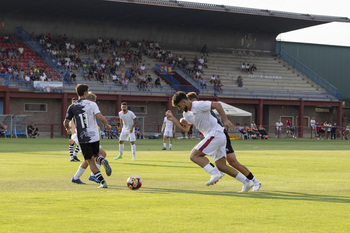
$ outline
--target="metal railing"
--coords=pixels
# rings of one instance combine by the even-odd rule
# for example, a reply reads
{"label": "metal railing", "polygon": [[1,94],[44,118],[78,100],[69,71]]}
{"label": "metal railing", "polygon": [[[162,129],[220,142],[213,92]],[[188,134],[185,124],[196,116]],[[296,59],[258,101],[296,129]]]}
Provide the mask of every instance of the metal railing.
{"label": "metal railing", "polygon": [[62,64],[49,52],[37,41],[28,33],[21,27],[17,27],[17,35],[19,39],[20,39],[31,49],[42,59],[54,69],[54,70],[60,74],[64,74],[63,75],[66,81],[69,81],[70,73],[68,69]]}
{"label": "metal railing", "polygon": [[280,55],[280,58],[289,64],[297,70],[305,75],[323,88],[327,91],[337,99],[340,100],[342,99],[341,94],[336,87],[335,87],[326,80],[307,67],[287,52],[283,50],[283,47],[281,43],[277,43],[276,49],[276,53]]}

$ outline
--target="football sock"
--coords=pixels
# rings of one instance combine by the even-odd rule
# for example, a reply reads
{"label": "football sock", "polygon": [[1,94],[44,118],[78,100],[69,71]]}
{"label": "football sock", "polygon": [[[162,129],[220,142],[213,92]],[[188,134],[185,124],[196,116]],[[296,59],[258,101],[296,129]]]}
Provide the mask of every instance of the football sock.
{"label": "football sock", "polygon": [[96,161],[101,164],[101,163],[104,159],[104,157],[100,155],[99,155],[97,159],[96,157]]}
{"label": "football sock", "polygon": [[166,143],[163,143],[163,147],[166,148]]}
{"label": "football sock", "polygon": [[79,145],[77,145],[74,152],[74,156],[78,155],[77,154],[80,150],[80,149]]}
{"label": "football sock", "polygon": [[169,149],[173,148],[172,147],[172,144],[169,144]]}
{"label": "football sock", "polygon": [[136,152],[136,146],[134,143],[132,146],[131,144],[131,149],[133,158],[135,158]]}
{"label": "football sock", "polygon": [[[99,171],[101,167],[101,165],[97,163],[96,163],[95,164],[98,169]],[[94,176],[94,173],[92,171],[91,174],[92,175]]]}
{"label": "football sock", "polygon": [[255,177],[251,180],[255,183],[260,183],[259,180],[258,181]]}
{"label": "football sock", "polygon": [[97,180],[98,179],[99,180],[102,185],[103,183],[104,185],[105,181],[100,171],[98,171],[98,172],[94,174]]}
{"label": "football sock", "polygon": [[73,151],[74,147],[72,146],[75,144],[71,144],[70,143],[69,148],[70,157],[73,158]]}
{"label": "football sock", "polygon": [[250,180],[252,180],[254,177],[252,173],[251,172],[247,175],[249,176],[245,176]]}
{"label": "football sock", "polygon": [[248,183],[250,180],[246,178],[243,174],[240,173],[239,172],[235,178],[237,180],[243,183],[244,184]]}
{"label": "football sock", "polygon": [[124,145],[125,144],[119,144],[119,155],[122,156],[123,155]]}
{"label": "football sock", "polygon": [[213,167],[211,163],[208,163],[207,165],[202,168],[207,172],[207,173],[211,175],[215,175],[218,171],[219,170],[215,167]]}
{"label": "football sock", "polygon": [[80,179],[81,175],[85,172],[86,169],[81,168],[81,167],[80,165],[75,175],[74,174],[74,178],[75,180]]}

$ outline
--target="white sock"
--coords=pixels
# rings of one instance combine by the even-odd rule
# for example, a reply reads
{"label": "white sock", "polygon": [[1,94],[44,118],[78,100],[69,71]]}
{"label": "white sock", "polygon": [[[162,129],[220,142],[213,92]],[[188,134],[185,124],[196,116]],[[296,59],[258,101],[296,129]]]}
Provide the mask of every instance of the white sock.
{"label": "white sock", "polygon": [[169,144],[169,149],[173,148],[172,147],[172,144]]}
{"label": "white sock", "polygon": [[81,168],[81,167],[80,165],[76,173],[73,178],[76,179],[74,180],[80,179],[81,175],[85,172],[86,169]]}
{"label": "white sock", "polygon": [[166,143],[163,143],[163,147],[166,148]]}
{"label": "white sock", "polygon": [[204,167],[203,168],[207,173],[211,175],[215,175],[218,171],[219,170],[215,167],[214,167],[209,163]]}
{"label": "white sock", "polygon": [[254,176],[252,180],[254,183],[260,183]]}
{"label": "white sock", "polygon": [[131,144],[131,149],[133,158],[135,158],[136,152],[136,146],[134,143],[132,146]]}
{"label": "white sock", "polygon": [[[98,169],[99,171],[100,169],[101,165],[96,163],[95,164]],[[94,176],[93,172],[91,172],[91,175]]]}
{"label": "white sock", "polygon": [[237,180],[243,183],[244,184],[248,183],[250,180],[246,178],[243,174],[239,173],[238,174],[235,178]]}
{"label": "white sock", "polygon": [[122,156],[123,155],[124,145],[125,144],[119,144],[119,156]]}

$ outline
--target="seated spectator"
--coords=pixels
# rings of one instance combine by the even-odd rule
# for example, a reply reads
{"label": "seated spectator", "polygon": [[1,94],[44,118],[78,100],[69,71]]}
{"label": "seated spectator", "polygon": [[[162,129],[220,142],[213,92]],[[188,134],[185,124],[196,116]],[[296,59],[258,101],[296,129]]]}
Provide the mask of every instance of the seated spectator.
{"label": "seated spectator", "polygon": [[200,79],[200,85],[202,89],[207,89],[206,81],[205,80],[202,76]]}
{"label": "seated spectator", "polygon": [[261,124],[258,129],[259,132],[261,136],[261,139],[268,139],[268,134],[265,129]]}
{"label": "seated spectator", "polygon": [[29,59],[28,62],[29,67],[34,67],[34,63],[33,59]]}
{"label": "seated spectator", "polygon": [[160,79],[158,76],[157,79],[155,81],[155,86],[156,88],[161,87]]}
{"label": "seated spectator", "polygon": [[244,62],[241,66],[241,70],[242,72],[246,72],[246,67]]}
{"label": "seated spectator", "polygon": [[250,69],[251,73],[252,73],[252,72],[257,70],[257,68],[255,64],[253,64]]}
{"label": "seated spectator", "polygon": [[33,124],[29,124],[27,127],[27,133],[29,137],[32,137],[33,132],[34,128],[33,129]]}
{"label": "seated spectator", "polygon": [[122,81],[122,90],[125,90],[123,89],[127,90],[128,89],[128,85],[129,81],[127,78],[123,78]]}
{"label": "seated spectator", "polygon": [[206,56],[210,56],[208,54],[208,49],[206,44],[202,47],[201,51],[204,57],[206,54]]}
{"label": "seated spectator", "polygon": [[40,135],[39,130],[36,125],[33,124],[33,130],[31,135],[33,135],[30,137],[36,138]]}
{"label": "seated spectator", "polygon": [[215,78],[217,77],[213,74],[210,79],[210,83],[214,84],[215,83],[217,78]]}
{"label": "seated spectator", "polygon": [[240,76],[239,75],[236,82],[238,86],[239,87],[243,87],[243,78]]}
{"label": "seated spectator", "polygon": [[4,126],[6,125],[4,125],[0,122],[0,136],[6,137],[6,135],[7,129],[5,128],[8,128]]}
{"label": "seated spectator", "polygon": [[76,77],[77,77],[74,71],[71,75],[70,80],[70,82],[75,82],[76,84]]}

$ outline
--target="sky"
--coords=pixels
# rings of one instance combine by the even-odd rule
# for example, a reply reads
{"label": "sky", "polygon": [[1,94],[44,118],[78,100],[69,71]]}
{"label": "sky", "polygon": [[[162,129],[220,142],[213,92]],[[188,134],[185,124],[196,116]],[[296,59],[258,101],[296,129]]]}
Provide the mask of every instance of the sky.
{"label": "sky", "polygon": [[[346,17],[350,19],[350,0],[333,0],[329,1],[325,0],[295,0],[291,1],[281,0],[181,0],[179,1],[191,2],[208,3],[212,4],[242,7],[271,10],[318,15]],[[315,26],[280,34],[276,39],[283,41],[296,42],[342,46],[350,47],[350,23],[328,23],[321,25]]]}

